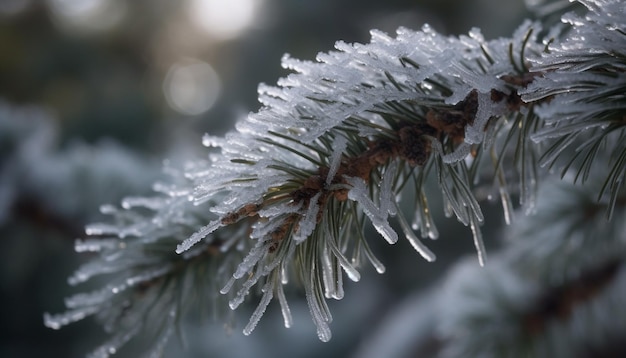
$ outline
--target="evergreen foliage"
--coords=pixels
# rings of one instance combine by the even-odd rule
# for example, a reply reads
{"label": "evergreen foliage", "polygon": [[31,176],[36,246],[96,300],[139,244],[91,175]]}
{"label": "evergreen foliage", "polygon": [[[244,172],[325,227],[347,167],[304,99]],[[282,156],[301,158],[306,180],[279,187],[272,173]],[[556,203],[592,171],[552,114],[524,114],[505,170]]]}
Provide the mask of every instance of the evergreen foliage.
{"label": "evergreen foliage", "polygon": [[[540,22],[525,21],[510,38],[485,40],[477,28],[460,37],[443,36],[426,25],[419,32],[400,27],[395,37],[373,30],[370,44],[337,43],[335,52],[320,53],[313,63],[284,56],[282,66],[294,72],[273,86],[259,85],[260,110],[237,123],[236,130],[223,137],[205,136],[202,142],[211,149],[206,160],[165,168],[171,179],[154,185],[154,197],[129,197],[119,207],[105,206],[101,209],[112,219],[86,227],[87,238],[77,241],[76,251],[97,253],[68,280],[73,286],[103,275],[109,280],[98,289],[66,299],[67,312],[45,315],[45,325],[55,329],[93,315],[112,336],[92,354],[106,358],[139,334],[154,336],[148,355],[157,357],[186,311],[210,308],[215,316],[240,306],[254,291],[259,302],[243,332],[250,335],[274,297],[279,301],[286,328],[294,324],[283,286],[294,281],[301,285],[320,340],[330,341],[332,316],[326,300],[344,297],[343,279],[360,280],[359,266],[369,263],[381,274],[385,264],[375,257],[363,232],[371,225],[390,245],[404,237],[426,261],[436,260],[428,242],[440,236],[428,201],[438,196],[443,200],[445,214],[469,228],[479,258],[459,266],[447,283],[433,312],[436,332],[420,339],[437,341],[436,357],[462,357],[592,356],[610,351],[626,327],[607,324],[613,315],[626,319],[619,301],[625,295],[624,266],[626,239],[622,224],[624,201],[626,98],[626,10],[622,0],[579,0],[585,9],[563,15],[561,23],[544,29]],[[495,185],[510,233],[506,246],[488,261],[480,228],[485,220],[476,188]],[[583,183],[579,188],[551,183],[554,171],[565,181]],[[429,177],[436,180],[440,193],[424,190]],[[400,197],[414,209],[409,214],[399,208]],[[466,277],[466,273],[486,264],[481,274]]]}

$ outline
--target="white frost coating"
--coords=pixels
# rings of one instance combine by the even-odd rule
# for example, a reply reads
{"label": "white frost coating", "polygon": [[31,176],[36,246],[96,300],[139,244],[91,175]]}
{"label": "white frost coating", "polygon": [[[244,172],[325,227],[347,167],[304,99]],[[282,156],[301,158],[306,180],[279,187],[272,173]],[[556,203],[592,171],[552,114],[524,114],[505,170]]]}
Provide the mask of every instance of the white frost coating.
{"label": "white frost coating", "polygon": [[[138,240],[119,240],[118,248],[108,242],[100,246],[85,242],[77,246],[78,250],[99,251],[100,266],[94,265],[78,273],[76,283],[94,274],[134,270],[96,294],[72,297],[68,301],[68,306],[82,307],[62,317],[46,315],[47,325],[57,328],[66,321],[77,320],[94,311],[106,315],[120,308],[120,291],[165,272],[167,257],[161,256],[144,267],[142,260],[152,254],[138,250],[143,244],[174,236],[190,228],[194,230],[215,218],[210,213],[221,215],[234,212],[251,203],[260,203],[278,191],[279,198],[294,179],[293,173],[313,172],[326,163],[330,169],[325,182],[330,185],[339,170],[349,137],[385,135],[385,129],[394,127],[375,112],[391,102],[410,101],[411,106],[429,109],[431,105],[456,104],[475,88],[485,95],[502,84],[498,76],[513,73],[507,51],[509,40],[485,43],[483,36],[473,29],[469,37],[445,37],[426,26],[420,32],[399,28],[396,39],[374,30],[371,43],[362,45],[337,42],[337,51],[319,55],[317,62],[301,61],[285,57],[282,65],[297,72],[279,81],[276,87],[260,85],[258,97],[264,108],[237,124],[235,132],[219,138],[206,135],[202,142],[208,147],[220,147],[205,160],[187,166],[176,175],[187,184],[154,187],[167,197],[163,201],[140,198],[129,198],[121,205],[129,210],[140,206],[157,212],[152,220],[143,216],[146,210],[139,211],[110,209],[122,224],[118,226],[92,226],[87,230],[94,235],[112,234],[120,237],[136,235]],[[229,279],[220,292],[232,294],[239,279],[245,281],[229,304],[234,310],[257,284],[265,284],[263,297],[243,333],[250,334],[275,293],[278,297],[286,327],[292,326],[292,317],[280,282],[286,282],[285,267],[291,267],[294,249],[316,230],[320,193],[316,193],[305,205],[270,204],[258,212],[260,219],[253,229],[256,246],[249,250],[254,240],[234,240],[249,235],[247,226],[234,224],[232,233],[219,221],[211,222],[180,243],[176,251],[186,260],[195,256],[204,245],[196,244],[219,229],[225,255],[238,249],[246,255],[229,280],[231,261],[221,265],[217,278]],[[322,274],[327,297],[343,298],[343,270],[351,280],[358,281],[359,273],[341,251],[353,243],[337,238],[318,236],[326,248],[324,254],[305,265],[312,273],[304,279],[307,301],[321,341],[328,341],[331,336],[329,325],[332,319],[317,276]],[[389,222],[389,217],[398,213],[392,187],[398,164],[392,163],[384,173],[378,188],[358,178],[345,178],[352,188],[348,193],[352,205],[360,207],[376,229],[389,243],[396,243],[398,236]],[[302,216],[292,240],[275,253],[268,253],[268,232],[284,221],[284,217],[295,212]],[[457,215],[470,216],[466,198],[451,190],[449,164],[443,171],[446,203],[452,202]],[[482,141],[482,121],[495,114],[491,104],[479,106],[474,132],[466,135],[468,145]],[[427,259],[435,258],[421,243],[405,222],[401,222],[411,244]],[[114,353],[128,335],[121,332],[100,351],[105,355]],[[464,144],[456,152],[443,157],[447,163],[459,162],[469,152],[469,146]],[[386,269],[374,256],[364,241],[365,253],[379,273]],[[209,208],[178,205],[174,199],[205,205]],[[155,323],[150,317],[141,317],[138,327]],[[481,45],[495,60],[495,65],[488,62],[482,52]],[[132,307],[142,307],[142,297],[133,296]],[[454,95],[444,95],[436,83],[450,89]],[[325,147],[331,138],[337,138],[332,149]],[[472,230],[476,230],[479,221],[472,217]],[[527,47],[529,53],[535,42],[531,39]],[[131,309],[130,313],[138,317],[142,314]],[[182,299],[190,296],[183,291]],[[429,236],[437,235],[427,229]]]}
{"label": "white frost coating", "polygon": [[[370,262],[377,272],[377,273],[382,274],[386,271],[386,269],[384,265],[373,253],[367,242],[363,239],[360,243],[361,244],[365,254],[367,258]],[[358,262],[357,257],[353,257],[352,263],[357,264]]]}
{"label": "white frost coating", "polygon": [[227,143],[226,138],[222,137],[213,136],[208,134],[204,134],[202,138],[202,144],[206,147],[225,147]]}
{"label": "white frost coating", "polygon": [[360,273],[356,269],[343,254],[337,245],[334,238],[330,232],[328,226],[325,226],[326,236],[326,241],[332,252],[335,257],[337,258],[340,265],[344,270],[350,279],[354,282],[358,282],[360,279]]}
{"label": "white frost coating", "polygon": [[261,278],[262,274],[259,269],[259,271],[254,272],[254,273],[249,279],[244,282],[242,286],[237,293],[234,298],[229,301],[229,307],[233,310],[237,309],[245,299],[245,298],[249,293],[249,291],[258,281]]}
{"label": "white frost coating", "polygon": [[203,227],[188,238],[178,245],[176,249],[176,253],[180,254],[192,247],[192,246],[212,233],[223,225],[221,220],[216,220]]}
{"label": "white frost coating", "polygon": [[[405,235],[407,239],[415,250],[425,259],[429,262],[432,262],[436,260],[436,255],[422,243],[412,230],[403,214],[400,212],[398,216],[401,226]],[[398,207],[398,211],[400,210]]]}
{"label": "white frost coating", "polygon": [[142,207],[153,210],[157,210],[163,207],[165,202],[164,198],[158,197],[149,198],[143,197],[127,197],[122,200],[121,205],[124,209],[130,209],[136,207]]}
{"label": "white frost coating", "polygon": [[253,267],[259,262],[267,250],[263,246],[263,241],[259,240],[256,244],[250,251],[243,260],[238,266],[233,276],[236,279],[240,279],[249,272],[251,272]]}
{"label": "white frost coating", "polygon": [[347,146],[347,139],[342,136],[338,136],[335,140],[333,144],[333,152],[329,160],[329,171],[326,180],[326,185],[329,186],[334,178],[340,165],[343,153]]}
{"label": "white frost coating", "polygon": [[91,307],[83,307],[75,310],[71,310],[63,313],[62,314],[52,315],[48,313],[44,313],[44,323],[46,327],[51,328],[57,330],[64,326],[77,321],[81,320],[86,317],[95,313],[98,311],[98,307],[93,306]]}
{"label": "white frost coating", "polygon": [[232,288],[236,280],[234,277],[231,277],[220,291],[220,294],[227,294]]}
{"label": "white frost coating", "polygon": [[[455,38],[443,36],[424,26],[422,33],[400,28],[395,39],[377,31],[372,31],[372,40],[370,44],[349,44],[337,41],[336,48],[340,51],[317,55],[317,62],[301,61],[285,56],[283,60],[283,66],[298,72],[278,81],[279,87],[259,86],[259,99],[265,106],[262,110],[250,116],[248,121],[257,124],[257,129],[296,128],[307,128],[301,134],[300,139],[309,143],[347,118],[371,109],[373,104],[385,101],[416,99],[420,101],[424,95],[417,88],[420,83],[437,72],[441,73],[453,63],[465,57],[469,61],[482,56],[479,50],[479,39],[463,42]],[[399,65],[398,58],[410,58],[412,65]],[[388,75],[394,78],[399,87],[389,85]],[[454,84],[458,85],[464,82],[459,78]],[[420,64],[418,68],[412,64]]]}
{"label": "white frost coating", "polygon": [[[295,245],[290,241],[286,241],[285,245],[288,245],[288,249],[286,254],[279,255],[275,255],[271,261],[267,262],[269,260],[264,260],[264,264],[261,269],[261,273],[263,276],[267,276],[275,270],[280,265],[285,262],[285,258],[290,256],[295,250]],[[271,258],[271,254],[270,256],[265,256]]]}
{"label": "white frost coating", "polygon": [[113,267],[109,265],[105,265],[98,261],[93,261],[87,263],[83,265],[72,274],[68,279],[68,283],[73,286],[86,281],[97,275],[99,275],[116,272],[120,270],[120,268]]}
{"label": "white frost coating", "polygon": [[301,209],[301,203],[295,204],[291,202],[283,203],[277,205],[273,205],[262,209],[257,212],[259,216],[267,218],[274,217],[285,214],[289,214],[297,212]]}
{"label": "white frost coating", "polygon": [[510,197],[509,193],[506,187],[502,185],[499,189],[500,196],[503,209],[503,214],[506,225],[511,225],[513,219],[513,215],[514,211],[512,201]]}
{"label": "white frost coating", "polygon": [[306,239],[313,233],[317,224],[317,218],[318,212],[320,208],[318,202],[321,192],[314,195],[309,201],[309,205],[306,212],[300,221],[299,226],[297,232],[293,236],[294,241],[297,243],[303,242]]}
{"label": "white frost coating", "polygon": [[427,237],[435,241],[439,236],[439,234],[429,209],[428,202],[425,194],[422,189],[419,194],[418,200],[418,204],[416,209],[413,222],[411,226],[412,230],[420,230],[421,238],[426,238]]}
{"label": "white frost coating", "polygon": [[[263,195],[267,192],[269,188],[282,185],[285,181],[291,178],[283,174],[277,175],[263,174],[268,172],[262,168],[258,168],[256,175],[260,178],[243,183],[231,184],[228,188],[230,195],[222,199],[220,203],[212,207],[211,211],[217,214],[226,214],[237,210],[247,204],[259,202]],[[208,186],[207,188],[195,193],[197,201],[198,196],[212,196],[214,188]]]}
{"label": "white frost coating", "polygon": [[392,161],[390,165],[384,170],[382,181],[380,185],[380,204],[379,202],[381,216],[385,216],[385,220],[387,214],[394,215],[396,214],[396,209],[395,200],[393,192],[393,185],[394,177],[396,173],[398,165],[396,161]]}
{"label": "white frost coating", "polygon": [[337,263],[334,271],[337,273],[336,280],[336,286],[333,295],[330,297],[336,300],[340,300],[344,298],[344,293],[343,276],[341,273],[341,264],[337,261],[336,260]]}
{"label": "white frost coating", "polygon": [[360,274],[356,268],[350,264],[348,260],[346,259],[344,255],[337,251],[335,253],[338,258],[339,263],[346,273],[349,279],[350,278],[353,282],[357,282],[360,281]]}
{"label": "white frost coating", "polygon": [[388,222],[389,221],[384,220],[384,221],[373,218],[375,219],[371,222],[375,228],[390,244],[394,244],[398,239],[397,233],[392,229]]}
{"label": "white frost coating", "polygon": [[320,261],[322,272],[322,281],[324,289],[324,296],[328,299],[332,298],[338,300],[342,299],[344,295],[343,284],[343,278],[341,272],[341,266],[336,259],[331,255],[331,251],[329,247],[325,245],[322,250]]}
{"label": "white frost coating", "polygon": [[85,227],[85,234],[89,236],[106,235],[118,235],[120,228],[114,225],[110,224],[100,223],[90,224]]}
{"label": "white frost coating", "polygon": [[116,206],[109,204],[104,204],[99,207],[99,210],[102,214],[107,215],[114,215],[119,213],[121,211]]}
{"label": "white frost coating", "polygon": [[322,273],[322,280],[324,288],[324,294],[326,298],[333,298],[336,290],[336,286],[334,282],[335,272],[335,268],[332,262],[328,247],[324,246],[321,253],[320,258],[320,262]]}
{"label": "white frost coating", "polygon": [[332,335],[330,328],[328,324],[332,319],[332,318],[323,313],[322,309],[319,305],[319,300],[312,291],[311,283],[315,281],[315,274],[314,270],[312,270],[308,279],[311,284],[305,284],[305,294],[310,313],[316,326],[317,330],[318,337],[322,342],[327,342],[331,339]]}
{"label": "white frost coating", "polygon": [[75,251],[79,253],[84,252],[98,252],[105,249],[114,249],[120,246],[120,241],[117,239],[99,239],[77,239],[74,246]]}
{"label": "white frost coating", "polygon": [[284,293],[282,282],[280,282],[275,285],[277,295],[281,309],[281,312],[284,320],[284,324],[287,329],[293,326],[293,318]]}
{"label": "white frost coating", "polygon": [[[475,217],[481,223],[484,219],[479,205],[468,186],[467,179],[462,178],[460,174],[455,171],[455,169],[445,165],[440,165],[437,161],[436,165],[440,187],[444,193],[444,208],[447,217],[451,212],[449,210],[451,209],[461,223],[467,226],[470,225],[470,216]],[[439,141],[432,141],[432,147],[435,153],[441,154],[442,149]],[[448,180],[453,180],[454,186],[460,191],[455,194],[448,185]]]}
{"label": "white frost coating", "polygon": [[470,225],[474,239],[474,243],[478,254],[478,258],[480,266],[484,266],[486,262],[486,251],[480,228],[477,226],[479,225],[474,217],[471,218]]}
{"label": "white frost coating", "polygon": [[[445,98],[445,103],[452,105],[456,104],[464,100],[473,89],[469,84],[463,82],[456,85],[456,89],[453,94]],[[449,56],[453,56],[453,54],[448,54]]]}
{"label": "white frost coating", "polygon": [[[281,283],[284,285],[288,284],[289,280],[289,275],[285,264],[284,266],[284,262],[281,268]],[[291,258],[286,258],[286,260],[290,259]]]}
{"label": "white frost coating", "polygon": [[165,267],[152,269],[144,272],[138,275],[133,276],[126,279],[126,283],[128,286],[132,286],[136,285],[140,283],[149,281],[153,279],[164,275],[171,271],[172,268],[171,265],[166,265]]}
{"label": "white frost coating", "polygon": [[[471,152],[472,145],[466,142],[462,142],[452,153],[443,154],[441,156],[444,163],[450,164],[459,162],[465,159]],[[438,141],[430,141],[433,142],[437,142],[439,145]]]}
{"label": "white frost coating", "polygon": [[388,221],[388,211],[381,211],[373,202],[369,197],[365,183],[362,178],[350,177],[346,177],[346,181],[352,186],[348,193],[348,198],[358,203],[363,211],[369,218],[375,228],[390,244],[394,244],[397,242],[398,238],[397,234],[390,225]]}
{"label": "white frost coating", "polygon": [[376,129],[370,126],[359,124],[357,127],[358,133],[360,137],[365,137],[376,136],[380,134],[380,132]]}
{"label": "white frost coating", "polygon": [[284,218],[279,216],[280,217],[273,217],[265,222],[265,220],[256,222],[253,226],[252,232],[250,233],[250,237],[256,239],[263,241],[267,240],[268,236],[275,230],[281,226],[284,222]]}
{"label": "white frost coating", "polygon": [[499,116],[504,114],[507,112],[506,101],[492,102],[490,93],[486,93],[478,92],[477,94],[478,108],[472,125],[466,126],[465,133],[465,143],[472,144],[479,144],[485,139],[485,127],[490,118]]}
{"label": "white frost coating", "polygon": [[264,293],[257,307],[251,316],[250,320],[243,330],[243,335],[250,335],[256,326],[266,310],[266,309],[273,297],[274,281],[270,280],[262,289]]}

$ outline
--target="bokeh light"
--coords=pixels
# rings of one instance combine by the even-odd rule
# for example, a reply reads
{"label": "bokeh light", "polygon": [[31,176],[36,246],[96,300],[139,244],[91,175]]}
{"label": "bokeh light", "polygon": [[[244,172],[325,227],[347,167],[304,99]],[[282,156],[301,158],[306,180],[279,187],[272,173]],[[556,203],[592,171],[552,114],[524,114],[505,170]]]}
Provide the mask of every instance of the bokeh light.
{"label": "bokeh light", "polygon": [[188,115],[199,115],[209,110],[215,104],[221,93],[221,81],[218,75],[215,71],[207,62],[189,59],[172,65],[167,74],[163,86],[165,97],[170,107],[180,113]]}
{"label": "bokeh light", "polygon": [[126,2],[117,0],[46,0],[53,16],[53,19],[60,28],[67,30],[73,30],[78,29],[98,32],[108,30],[119,24],[124,17],[127,10],[127,6]]}
{"label": "bokeh light", "polygon": [[213,37],[219,40],[228,40],[239,36],[253,24],[258,15],[258,12],[261,7],[261,0],[190,0],[188,8],[190,17],[195,25]]}

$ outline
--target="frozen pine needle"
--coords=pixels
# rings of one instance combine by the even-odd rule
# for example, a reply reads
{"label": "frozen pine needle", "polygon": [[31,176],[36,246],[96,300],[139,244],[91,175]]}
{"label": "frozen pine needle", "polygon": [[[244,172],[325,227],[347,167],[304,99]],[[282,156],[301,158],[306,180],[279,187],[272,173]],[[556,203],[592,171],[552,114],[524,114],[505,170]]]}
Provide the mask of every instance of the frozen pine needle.
{"label": "frozen pine needle", "polygon": [[206,237],[221,226],[221,221],[214,221],[203,227],[188,238],[184,240],[181,244],[178,245],[176,249],[176,253],[180,253],[179,254],[188,250],[195,244]]}
{"label": "frozen pine needle", "polygon": [[[253,332],[273,298],[277,296],[286,328],[294,324],[283,287],[294,282],[301,285],[320,341],[330,341],[332,316],[326,300],[344,298],[344,276],[355,282],[361,280],[360,263],[369,261],[379,273],[385,272],[385,265],[377,259],[367,242],[377,235],[364,235],[371,227],[389,244],[397,243],[399,231],[423,259],[430,262],[436,257],[420,238],[437,238],[440,234],[435,225],[443,214],[467,226],[478,255],[477,265],[486,265],[486,250],[480,226],[484,221],[479,194],[496,182],[508,222],[514,209],[510,197],[521,197],[528,209],[534,206],[536,186],[545,174],[539,164],[553,166],[562,159],[562,176],[571,171],[584,182],[591,174],[599,154],[607,154],[609,171],[598,196],[615,207],[624,181],[626,150],[624,146],[626,75],[625,15],[622,1],[580,0],[588,9],[587,15],[569,14],[563,18],[565,24],[545,31],[538,22],[525,21],[511,37],[487,41],[476,28],[465,36],[444,36],[426,25],[419,31],[400,28],[395,36],[372,30],[370,44],[336,43],[336,51],[319,54],[314,62],[283,57],[283,66],[293,72],[274,86],[259,85],[261,109],[238,122],[235,129],[221,138],[205,135],[202,142],[212,150],[208,158],[176,170],[168,168],[172,183],[155,183],[156,197],[128,197],[119,207],[105,206],[103,210],[112,220],[86,227],[87,238],[76,241],[76,251],[95,255],[69,279],[74,286],[97,277],[107,283],[100,289],[68,298],[66,314],[44,314],[45,325],[55,329],[95,314],[116,334],[96,351],[95,356],[109,356],[148,327],[164,327],[156,333],[154,352],[159,352],[186,311],[212,306],[219,317],[224,306],[235,309],[260,290],[260,300],[243,332],[247,335]],[[432,210],[426,197],[439,196],[444,205],[442,214]],[[410,213],[401,202],[401,197],[415,211]],[[428,182],[440,188],[427,191]],[[405,217],[414,218],[412,227]]]}
{"label": "frozen pine needle", "polygon": [[347,144],[347,140],[344,136],[340,136],[336,138],[332,145],[333,147],[333,152],[329,160],[329,170],[326,179],[326,185],[329,186],[332,182],[339,168],[341,161],[344,150],[345,151]]}

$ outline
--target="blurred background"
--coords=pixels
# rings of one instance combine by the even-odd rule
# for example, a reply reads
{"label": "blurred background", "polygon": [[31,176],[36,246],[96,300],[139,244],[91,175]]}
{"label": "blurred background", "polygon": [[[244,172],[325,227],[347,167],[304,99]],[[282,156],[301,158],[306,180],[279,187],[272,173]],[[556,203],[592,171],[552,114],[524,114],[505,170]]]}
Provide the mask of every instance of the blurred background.
{"label": "blurred background", "polygon": [[[271,84],[288,73],[279,66],[284,52],[301,59],[313,59],[318,52],[331,50],[335,41],[369,42],[369,30],[375,28],[391,33],[400,26],[418,29],[426,22],[444,34],[460,35],[476,25],[488,39],[509,35],[528,16],[523,0],[314,0],[0,0],[0,357],[82,357],[105,338],[100,328],[89,320],[55,331],[43,327],[42,313],[63,311],[63,298],[77,290],[67,285],[66,277],[87,257],[73,254],[73,240],[81,236],[85,224],[99,219],[98,208],[103,203],[118,203],[122,196],[148,194],[164,160],[181,161],[205,156],[200,140],[204,133],[220,135],[232,129],[235,120],[258,108],[256,86],[261,82]],[[475,255],[469,231],[449,219],[440,228],[442,239],[430,245],[440,258],[435,264],[426,264],[405,242],[389,248],[381,241],[376,249],[388,270],[384,276],[367,267],[361,283],[348,285],[345,299],[331,304],[335,318],[331,343],[320,343],[317,338],[301,291],[290,292],[296,327],[284,329],[278,306],[272,304],[256,331],[248,338],[239,333],[250,312],[244,312],[234,332],[227,332],[220,323],[187,322],[184,345],[174,337],[165,356],[188,357],[342,357],[357,356],[373,342],[394,343],[380,338],[380,329],[405,309],[427,300],[422,291],[440,280],[449,264],[463,255]],[[496,236],[502,218],[494,214],[493,225],[484,228],[489,239]]]}

